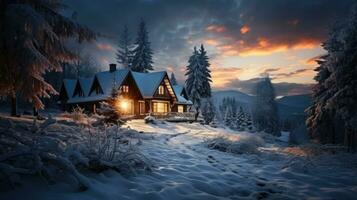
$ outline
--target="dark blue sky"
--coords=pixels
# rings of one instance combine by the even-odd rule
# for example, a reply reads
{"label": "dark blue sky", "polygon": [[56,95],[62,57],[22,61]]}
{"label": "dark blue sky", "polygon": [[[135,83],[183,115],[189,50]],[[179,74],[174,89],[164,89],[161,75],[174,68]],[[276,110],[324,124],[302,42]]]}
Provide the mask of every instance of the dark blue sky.
{"label": "dark blue sky", "polygon": [[133,39],[135,38],[138,23],[142,17],[147,24],[154,53],[155,69],[173,71],[179,80],[183,82],[185,66],[194,46],[203,43],[208,50],[212,65],[213,85],[215,89],[238,89],[248,92],[255,79],[263,73],[269,73],[276,84],[280,84],[278,94],[283,95],[290,94],[307,93],[309,86],[313,81],[315,63],[310,59],[324,53],[320,45],[327,37],[328,29],[336,20],[346,18],[354,0],[223,0],[89,0],[65,0],[70,9],[78,12],[77,20],[105,36],[98,39],[97,43],[87,46],[85,51],[91,54],[103,68],[108,63],[115,61],[114,54],[118,37],[124,25],[128,25]]}

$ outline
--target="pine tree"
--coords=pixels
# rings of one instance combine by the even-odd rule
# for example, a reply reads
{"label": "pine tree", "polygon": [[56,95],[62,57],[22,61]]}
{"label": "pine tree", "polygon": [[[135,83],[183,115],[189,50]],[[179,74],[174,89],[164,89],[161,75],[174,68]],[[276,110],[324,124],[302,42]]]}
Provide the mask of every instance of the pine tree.
{"label": "pine tree", "polygon": [[112,89],[111,95],[106,101],[100,102],[100,108],[98,108],[98,114],[104,116],[104,121],[107,123],[118,125],[120,125],[123,123],[120,118],[121,117],[120,110],[119,102],[122,100],[120,94],[114,85]]}
{"label": "pine tree", "polygon": [[199,110],[201,106],[201,101],[203,88],[203,84],[202,80],[204,79],[204,75],[202,71],[199,53],[196,48],[197,47],[194,47],[194,51],[192,56],[189,59],[189,64],[187,67],[186,74],[185,74],[187,77],[186,82],[187,92],[190,98],[193,103],[196,113],[195,118],[196,122],[199,115]]}
{"label": "pine tree", "polygon": [[212,98],[207,98],[203,101],[201,109],[202,113],[202,114],[205,124],[210,124],[213,120],[215,116],[215,108],[213,103],[211,99]]}
{"label": "pine tree", "polygon": [[142,20],[139,25],[138,34],[135,43],[135,47],[133,51],[133,58],[132,63],[131,70],[138,72],[143,72],[147,73],[148,71],[153,70],[153,64],[152,57],[153,53],[150,44],[148,36],[148,31],[146,30],[146,26],[144,21]]}
{"label": "pine tree", "polygon": [[77,37],[80,42],[84,40],[90,40],[95,37],[94,33],[74,22],[70,19],[61,15],[60,10],[64,7],[60,1],[43,0],[41,1],[1,1],[0,8],[0,95],[7,95],[11,98],[12,106],[12,115],[16,115],[16,97],[19,94],[27,100],[31,101],[36,109],[45,107],[41,100],[42,97],[48,97],[52,94],[57,94],[56,90],[44,80],[43,76],[48,71],[61,71],[61,64],[75,60],[76,58],[63,44],[63,40],[73,37]]}
{"label": "pine tree", "polygon": [[269,77],[266,77],[256,84],[256,96],[254,101],[253,110],[253,121],[256,128],[260,131],[264,131],[273,135],[277,136],[281,135],[279,128],[279,120],[277,106],[275,99],[275,94],[274,89]]}
{"label": "pine tree", "polygon": [[231,127],[232,127],[233,121],[234,120],[233,117],[233,112],[231,106],[228,106],[226,110],[225,111],[224,118],[224,122],[226,126]]}
{"label": "pine tree", "polygon": [[210,83],[212,82],[210,72],[211,74],[210,68],[209,70],[210,65],[206,50],[205,51],[204,47],[202,43],[199,51],[199,55],[201,64],[202,71],[204,75],[202,82],[203,82],[203,86],[202,97],[205,98],[211,97],[211,88]]}
{"label": "pine tree", "polygon": [[315,70],[318,72],[315,78],[318,84],[314,87],[313,104],[308,110],[309,117],[306,122],[312,138],[316,139],[322,143],[326,143],[343,144],[349,147],[349,150],[356,150],[357,146],[357,109],[356,105],[357,93],[357,69],[356,65],[357,55],[357,37],[357,7],[355,6],[351,16],[348,21],[336,25],[331,31],[329,37],[325,43],[323,43],[323,48],[329,53],[318,60],[319,67]]}
{"label": "pine tree", "polygon": [[177,85],[177,81],[173,72],[171,74],[170,80],[172,85]]}
{"label": "pine tree", "polygon": [[116,55],[117,63],[122,65],[124,68],[128,68],[128,70],[131,66],[132,58],[132,54],[130,40],[128,28],[127,26],[124,26],[124,28],[121,35],[120,36],[118,47]]}

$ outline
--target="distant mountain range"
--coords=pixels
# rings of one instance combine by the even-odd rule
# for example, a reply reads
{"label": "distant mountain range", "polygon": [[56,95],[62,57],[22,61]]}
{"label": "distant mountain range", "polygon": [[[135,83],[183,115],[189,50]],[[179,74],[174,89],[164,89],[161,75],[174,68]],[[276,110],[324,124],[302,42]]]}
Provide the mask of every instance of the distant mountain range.
{"label": "distant mountain range", "polygon": [[[304,117],[305,115],[304,110],[309,107],[312,101],[311,94],[302,94],[304,95],[299,95],[287,96],[277,99],[279,114],[282,119],[294,117]],[[217,107],[222,103],[223,98],[228,97],[232,97],[236,99],[237,103],[241,106],[246,110],[250,110],[254,97],[252,96],[236,90],[223,90],[221,91],[212,91],[212,97],[214,102]]]}

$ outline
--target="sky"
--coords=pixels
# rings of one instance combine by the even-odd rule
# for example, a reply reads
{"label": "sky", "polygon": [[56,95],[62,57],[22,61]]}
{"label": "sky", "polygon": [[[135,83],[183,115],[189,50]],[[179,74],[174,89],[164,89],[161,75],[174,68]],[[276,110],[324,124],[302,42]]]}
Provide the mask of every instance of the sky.
{"label": "sky", "polygon": [[353,0],[89,0],[64,0],[68,6],[67,13],[76,12],[76,18],[78,22],[87,26],[101,35],[93,44],[85,44],[83,50],[95,60],[102,70],[106,70],[109,63],[115,63],[115,53],[120,35],[125,24],[129,27],[131,39],[135,39],[138,25],[141,19],[146,22],[154,55],[154,67],[155,71],[164,70],[174,73],[180,83],[184,83],[186,66],[194,47],[203,44],[207,50],[211,65],[212,84],[213,90],[238,90],[248,93],[252,93],[252,89],[258,78],[269,74],[275,86],[277,95],[281,96],[311,93],[311,87],[313,87],[316,64],[314,60],[325,53],[321,45],[328,35],[328,31],[337,21],[347,19]]}

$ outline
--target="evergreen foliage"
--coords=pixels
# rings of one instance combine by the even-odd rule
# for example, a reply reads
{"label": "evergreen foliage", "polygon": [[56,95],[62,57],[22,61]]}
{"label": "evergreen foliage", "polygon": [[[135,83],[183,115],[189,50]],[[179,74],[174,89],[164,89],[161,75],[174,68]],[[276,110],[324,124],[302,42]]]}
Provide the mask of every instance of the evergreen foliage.
{"label": "evergreen foliage", "polygon": [[212,98],[207,98],[203,100],[201,109],[203,118],[205,123],[205,124],[209,124],[214,120],[215,114],[215,108],[213,103],[211,99]]}
{"label": "evergreen foliage", "polygon": [[357,96],[357,44],[357,9],[356,5],[348,21],[339,23],[330,31],[329,38],[323,44],[323,48],[328,52],[316,62],[320,65],[316,68],[317,74],[314,79],[318,82],[314,88],[313,104],[308,110],[309,117],[306,122],[309,131],[312,138],[319,141],[324,144],[328,143],[341,144],[348,146],[350,150],[356,150],[357,146],[357,108],[356,104]]}
{"label": "evergreen foliage", "polygon": [[189,61],[189,65],[187,66],[187,70],[185,75],[187,76],[186,82],[187,92],[195,108],[196,112],[195,120],[197,120],[197,118],[199,114],[199,109],[201,106],[201,101],[203,88],[203,84],[202,80],[204,79],[204,74],[202,73],[200,60],[199,53],[196,48],[195,46],[194,49],[193,55],[190,56]]}
{"label": "evergreen foliage", "polygon": [[175,76],[173,72],[171,74],[170,80],[172,85],[177,85],[177,81]]}
{"label": "evergreen foliage", "polygon": [[94,33],[88,29],[61,15],[61,10],[65,7],[61,1],[41,0],[43,1],[26,1],[15,0],[11,1],[1,1],[0,10],[0,95],[6,95],[11,97],[12,101],[12,114],[16,116],[16,98],[18,94],[33,103],[35,108],[43,108],[44,104],[42,103],[41,98],[50,96],[50,94],[57,94],[57,91],[43,79],[44,74],[49,71],[62,71],[61,64],[71,62],[76,60],[76,56],[64,46],[63,40],[73,37],[78,38],[79,43],[85,40],[90,40],[95,38]]}
{"label": "evergreen foliage", "polygon": [[125,68],[128,68],[128,70],[131,66],[132,58],[132,54],[130,40],[128,28],[127,26],[124,26],[124,28],[120,36],[119,41],[118,47],[116,55],[117,63],[121,65]]}
{"label": "evergreen foliage", "polygon": [[254,125],[258,131],[264,131],[273,135],[277,136],[281,136],[280,130],[277,104],[275,100],[275,92],[273,86],[269,77],[261,78],[261,81],[257,83],[255,90],[256,94],[253,106],[253,119]]}
{"label": "evergreen foliage", "polygon": [[150,44],[148,36],[148,31],[147,31],[145,22],[142,20],[139,25],[138,33],[137,37],[135,41],[135,47],[132,53],[133,53],[133,58],[131,68],[132,71],[140,72],[144,72],[146,73],[153,69],[153,62],[152,57],[153,53]]}
{"label": "evergreen foliage", "polygon": [[204,74],[202,82],[203,87],[202,96],[203,98],[207,98],[211,97],[211,88],[210,83],[212,82],[210,72],[211,74],[210,68],[209,70],[210,65],[206,50],[205,51],[204,47],[202,43],[199,51],[199,55],[201,64],[201,69],[203,74]]}

